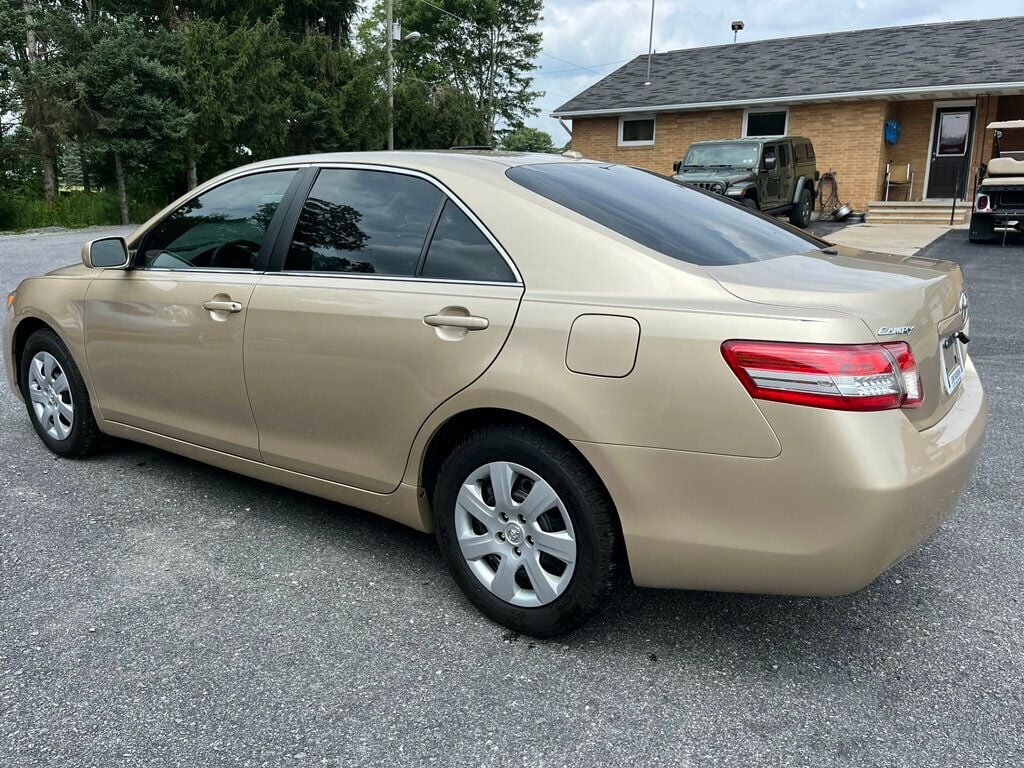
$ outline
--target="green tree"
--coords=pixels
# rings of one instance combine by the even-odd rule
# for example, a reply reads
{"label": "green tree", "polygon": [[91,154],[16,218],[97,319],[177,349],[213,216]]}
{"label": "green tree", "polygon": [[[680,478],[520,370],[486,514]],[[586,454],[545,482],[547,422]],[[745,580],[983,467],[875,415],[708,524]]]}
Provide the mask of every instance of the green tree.
{"label": "green tree", "polygon": [[[429,4],[408,0],[398,6],[395,13],[405,31],[418,31],[423,37],[418,43],[403,43],[396,47],[397,80],[402,81],[408,72],[428,83],[472,95],[485,142],[491,143],[499,125],[518,125],[526,118],[538,114],[535,102],[543,93],[533,90],[534,61],[540,51],[541,37],[538,25],[541,18],[542,0],[442,0]],[[361,29],[360,37],[366,46],[382,47],[384,39],[383,11],[379,2]]]}
{"label": "green tree", "polygon": [[113,161],[115,182],[119,199],[122,223],[130,222],[127,195],[128,168],[134,166],[143,171],[153,167],[174,147],[179,146],[193,118],[178,100],[178,72],[173,66],[176,41],[166,30],[148,31],[140,17],[128,17],[122,20],[102,19],[86,28],[87,53],[79,69],[79,78],[83,97],[96,126],[89,139],[96,154],[109,154]]}
{"label": "green tree", "polygon": [[509,151],[553,153],[557,151],[549,134],[541,130],[522,125],[502,136],[501,147]]}
{"label": "green tree", "polygon": [[74,123],[77,86],[75,67],[78,53],[73,33],[75,29],[70,10],[60,3],[47,0],[24,0],[0,5],[0,115],[19,115],[21,122],[32,133],[31,145],[20,144],[18,151],[32,153],[38,158],[41,169],[42,192],[47,202],[52,202],[58,192],[57,163],[61,141],[68,136]]}

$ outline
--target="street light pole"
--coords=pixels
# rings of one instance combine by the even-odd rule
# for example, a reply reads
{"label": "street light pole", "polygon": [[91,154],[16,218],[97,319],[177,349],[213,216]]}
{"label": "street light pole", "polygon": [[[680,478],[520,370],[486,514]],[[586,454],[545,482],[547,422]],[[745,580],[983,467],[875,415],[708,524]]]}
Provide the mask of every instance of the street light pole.
{"label": "street light pole", "polygon": [[387,40],[386,44],[387,58],[387,85],[388,107],[388,136],[387,147],[389,151],[394,150],[394,72],[393,49],[393,0],[386,0],[386,32]]}

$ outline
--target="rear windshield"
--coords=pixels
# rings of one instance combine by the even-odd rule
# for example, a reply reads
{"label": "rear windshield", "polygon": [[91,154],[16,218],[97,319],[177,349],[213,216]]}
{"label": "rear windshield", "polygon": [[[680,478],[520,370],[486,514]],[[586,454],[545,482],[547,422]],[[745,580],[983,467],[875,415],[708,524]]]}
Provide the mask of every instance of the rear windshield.
{"label": "rear windshield", "polygon": [[518,184],[643,245],[675,259],[701,266],[740,264],[820,249],[827,244],[808,235],[800,234],[766,216],[755,213],[718,195],[691,188],[673,180],[650,172],[620,165],[602,165],[594,163],[546,163],[514,167],[507,171],[507,176]]}

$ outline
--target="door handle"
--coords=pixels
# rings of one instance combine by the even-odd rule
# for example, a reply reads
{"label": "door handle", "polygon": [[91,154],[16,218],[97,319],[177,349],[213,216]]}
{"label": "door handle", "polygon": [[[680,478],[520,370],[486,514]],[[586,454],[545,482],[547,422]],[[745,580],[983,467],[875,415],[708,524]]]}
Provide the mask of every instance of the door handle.
{"label": "door handle", "polygon": [[470,331],[475,331],[487,329],[489,325],[489,319],[475,316],[434,314],[424,317],[423,321],[426,325],[434,327],[452,327],[461,328]]}
{"label": "door handle", "polygon": [[210,300],[203,303],[203,308],[212,311],[235,313],[241,312],[243,307],[240,302],[227,300]]}

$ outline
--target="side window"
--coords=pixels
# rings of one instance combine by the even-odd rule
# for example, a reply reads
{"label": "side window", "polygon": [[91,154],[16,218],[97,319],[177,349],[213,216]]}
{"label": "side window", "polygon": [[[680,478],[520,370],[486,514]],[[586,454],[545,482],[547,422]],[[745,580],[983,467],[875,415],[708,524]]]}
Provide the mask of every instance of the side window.
{"label": "side window", "polygon": [[773,145],[769,145],[764,147],[763,152],[763,159],[765,160],[774,159],[776,156],[776,147]]}
{"label": "side window", "polygon": [[456,204],[447,200],[430,243],[421,275],[425,278],[507,282],[513,282],[515,277],[507,263],[483,233]]}
{"label": "side window", "polygon": [[784,144],[778,145],[779,158],[778,165],[783,168],[788,167],[789,165],[789,150],[788,146]]}
{"label": "side window", "polygon": [[325,169],[320,172],[303,207],[284,265],[286,271],[338,272],[413,277],[429,231],[443,198],[439,189],[424,179],[383,171],[348,169]]}
{"label": "side window", "polygon": [[256,174],[232,180],[191,199],[159,223],[145,235],[142,244],[141,267],[189,269],[197,268],[253,270],[269,225],[294,175],[294,169]]}

